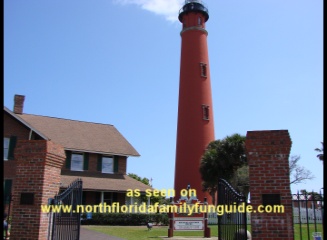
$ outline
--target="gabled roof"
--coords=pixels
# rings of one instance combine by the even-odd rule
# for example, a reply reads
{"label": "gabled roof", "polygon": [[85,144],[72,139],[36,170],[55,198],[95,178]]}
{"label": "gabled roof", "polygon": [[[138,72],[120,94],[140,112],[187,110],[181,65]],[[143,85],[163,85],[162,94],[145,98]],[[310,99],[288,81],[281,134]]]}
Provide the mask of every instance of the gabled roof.
{"label": "gabled roof", "polygon": [[153,189],[153,188],[142,183],[126,175],[119,175],[117,174],[109,177],[107,176],[101,176],[97,175],[96,177],[89,176],[69,175],[61,175],[61,188],[67,188],[69,184],[78,178],[81,178],[83,182],[83,191],[91,190],[92,191],[112,191],[125,192],[129,189],[137,189],[141,191],[139,192],[144,192],[148,189]]}
{"label": "gabled roof", "polygon": [[113,125],[88,122],[79,121],[66,119],[43,116],[27,114],[17,114],[11,113],[17,116],[34,129],[40,132],[50,140],[61,145],[67,150],[88,152],[106,154],[129,156],[141,156]]}
{"label": "gabled roof", "polygon": [[49,140],[46,136],[36,129],[29,124],[24,120],[21,118],[20,117],[21,115],[20,114],[16,114],[11,111],[6,107],[4,107],[4,111],[14,118],[20,122],[28,128],[32,130],[32,131],[36,133],[42,138],[46,140]]}

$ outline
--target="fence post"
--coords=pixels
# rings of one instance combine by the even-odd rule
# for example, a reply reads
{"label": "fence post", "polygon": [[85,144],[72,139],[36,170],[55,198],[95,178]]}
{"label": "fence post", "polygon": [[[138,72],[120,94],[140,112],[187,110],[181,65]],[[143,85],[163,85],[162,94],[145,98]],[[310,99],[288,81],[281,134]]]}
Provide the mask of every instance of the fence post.
{"label": "fence post", "polygon": [[208,204],[206,196],[204,199],[204,205],[206,205],[207,206],[206,210],[204,214],[204,237],[209,238],[210,238],[211,234],[210,233],[210,228],[208,227]]}
{"label": "fence post", "polygon": [[[168,212],[169,222],[168,237],[169,238],[173,237],[173,213],[171,212],[171,208],[169,208],[169,214]],[[170,198],[170,203],[173,204],[174,204],[173,198],[171,196]]]}
{"label": "fence post", "polygon": [[260,240],[264,238],[270,238],[276,240],[286,239],[290,240],[294,238],[292,200],[289,176],[289,156],[292,142],[288,130],[265,130],[263,131],[248,131],[246,137],[245,145],[247,158],[249,167],[249,181],[251,196],[251,205],[255,209],[262,205],[266,206],[279,205],[284,205],[284,213],[266,213],[252,212],[251,216],[252,240]]}
{"label": "fence post", "polygon": [[61,146],[45,140],[18,140],[15,151],[16,171],[16,175],[15,182],[13,186],[13,200],[11,234],[11,239],[21,239],[26,238],[44,240],[48,238],[48,223],[49,214],[42,211],[40,206],[47,205],[49,198],[59,191],[60,184],[61,168],[65,160],[65,151]]}

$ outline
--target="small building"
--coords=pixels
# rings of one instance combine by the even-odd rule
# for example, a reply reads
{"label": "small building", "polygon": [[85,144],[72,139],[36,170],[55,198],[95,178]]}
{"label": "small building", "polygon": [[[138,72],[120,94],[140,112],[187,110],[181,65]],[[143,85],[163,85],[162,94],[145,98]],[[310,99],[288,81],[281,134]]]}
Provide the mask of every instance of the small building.
{"label": "small building", "polygon": [[141,156],[135,149],[113,125],[58,118],[52,117],[28,114],[23,113],[23,108],[25,96],[19,95],[15,95],[14,102],[14,110],[12,111],[5,107],[4,108],[4,190],[5,204],[8,204],[8,197],[12,192],[13,187],[15,183],[15,145],[18,140],[50,140],[62,146],[65,150],[66,156],[66,160],[61,170],[61,178],[60,187],[61,191],[67,188],[67,186],[77,178],[81,178],[83,182],[83,204],[94,204],[105,203],[109,205],[113,202],[118,202],[121,204],[132,204],[136,200],[126,196],[127,189],[139,189],[142,194],[148,189],[152,188],[130,177],[126,173],[128,157],[136,157]]}

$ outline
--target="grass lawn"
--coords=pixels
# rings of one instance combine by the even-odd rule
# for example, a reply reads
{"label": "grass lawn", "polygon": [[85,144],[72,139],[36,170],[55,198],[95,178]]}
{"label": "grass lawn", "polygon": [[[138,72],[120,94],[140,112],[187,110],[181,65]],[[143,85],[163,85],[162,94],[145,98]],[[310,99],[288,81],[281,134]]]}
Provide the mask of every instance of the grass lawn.
{"label": "grass lawn", "polygon": [[[323,227],[322,229],[322,224],[317,224],[317,231],[315,229],[315,225],[313,224],[309,224],[309,233],[308,232],[307,229],[307,224],[301,224],[301,230],[299,224],[294,224],[294,239],[297,240],[301,240],[301,234],[302,236],[302,240],[309,240],[313,239],[312,233],[314,232],[320,232],[322,235]],[[308,237],[308,233],[309,235],[309,239]]]}
{"label": "grass lawn", "polygon": [[[147,226],[82,226],[89,229],[107,234],[113,236],[119,237],[128,240],[136,240],[149,239],[147,238],[154,239],[163,239],[159,236],[168,236],[168,226],[153,226],[152,230],[147,230]],[[175,231],[173,236],[196,236],[203,237],[203,231],[190,231],[186,232],[182,231]],[[211,229],[211,237],[215,236],[218,237],[218,230],[216,226],[212,226]]]}
{"label": "grass lawn", "polygon": [[[159,236],[168,236],[168,226],[153,226],[152,230],[147,230],[146,226],[95,226],[82,226],[92,230],[104,233],[108,235],[119,237],[128,240],[156,239],[163,239]],[[309,224],[309,238],[307,237],[308,233],[306,224],[302,224],[302,240],[308,240],[313,239],[312,232],[315,232],[314,224]],[[175,231],[173,236],[199,236],[199,237],[203,236],[203,231],[188,231],[190,232],[182,231]],[[301,240],[300,233],[300,228],[298,224],[294,224],[294,240]],[[218,237],[218,229],[216,225],[209,225],[211,232],[211,237]],[[322,232],[322,224],[317,224],[317,232]],[[251,231],[250,226],[248,226],[248,230]]]}

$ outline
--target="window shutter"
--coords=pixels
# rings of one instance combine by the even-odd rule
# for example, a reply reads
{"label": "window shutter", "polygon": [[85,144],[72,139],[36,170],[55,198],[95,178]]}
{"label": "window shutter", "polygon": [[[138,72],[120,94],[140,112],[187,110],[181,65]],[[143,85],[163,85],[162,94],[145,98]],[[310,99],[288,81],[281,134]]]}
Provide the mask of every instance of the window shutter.
{"label": "window shutter", "polygon": [[71,152],[70,151],[66,151],[66,169],[70,169],[71,167]]}
{"label": "window shutter", "polygon": [[6,179],[4,182],[4,202],[5,204],[9,204],[10,202],[10,198],[12,187],[12,180],[10,179]]}
{"label": "window shutter", "polygon": [[11,136],[10,139],[9,146],[8,155],[8,159],[13,160],[14,158],[14,150],[16,145],[17,137],[15,136]]}
{"label": "window shutter", "polygon": [[82,193],[82,205],[86,205],[86,193],[84,190]]}
{"label": "window shutter", "polygon": [[84,153],[84,159],[83,170],[88,170],[89,158],[89,153]]}
{"label": "window shutter", "polygon": [[98,171],[102,171],[102,155],[98,154],[97,167],[97,169]]}
{"label": "window shutter", "polygon": [[115,192],[113,192],[113,199],[112,197],[113,201],[113,202],[117,202],[118,198],[118,194]]}
{"label": "window shutter", "polygon": [[117,173],[118,173],[119,165],[118,167],[119,164],[119,160],[118,162],[119,158],[118,156],[114,156],[114,172]]}
{"label": "window shutter", "polygon": [[101,203],[101,192],[96,192],[95,196],[96,195],[95,197],[96,201],[96,203]]}

